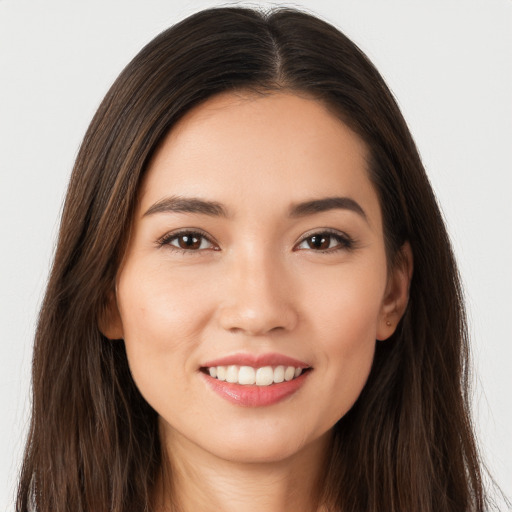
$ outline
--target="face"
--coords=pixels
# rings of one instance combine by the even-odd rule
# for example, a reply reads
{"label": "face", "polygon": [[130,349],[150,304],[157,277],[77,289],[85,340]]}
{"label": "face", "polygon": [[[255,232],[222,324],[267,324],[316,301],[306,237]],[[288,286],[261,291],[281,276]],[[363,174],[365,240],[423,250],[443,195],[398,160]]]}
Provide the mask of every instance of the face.
{"label": "face", "polygon": [[108,337],[124,339],[132,375],[143,396],[159,415],[164,442],[172,449],[185,446],[226,460],[273,461],[291,457],[327,436],[335,423],[349,410],[359,395],[370,372],[376,341],[392,335],[400,302],[407,289],[404,273],[388,274],[379,201],[368,176],[365,143],[317,101],[289,94],[251,95],[229,94],[217,96],[187,114],[171,131],[153,158],[141,187],[140,196],[125,257],[117,277],[115,310],[104,330]]}

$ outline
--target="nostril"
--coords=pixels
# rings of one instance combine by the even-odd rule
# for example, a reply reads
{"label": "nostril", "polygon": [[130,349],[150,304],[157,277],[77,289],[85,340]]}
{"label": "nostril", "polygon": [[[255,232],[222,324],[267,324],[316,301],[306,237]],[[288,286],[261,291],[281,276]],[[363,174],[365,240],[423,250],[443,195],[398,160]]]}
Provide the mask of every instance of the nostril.
{"label": "nostril", "polygon": [[244,333],[252,336],[263,335],[284,330],[289,331],[295,327],[298,316],[298,311],[295,302],[296,298],[285,284],[283,275],[277,276],[273,271],[271,276],[267,269],[253,267],[235,270],[223,289],[224,299],[220,302],[216,314],[217,319],[221,327],[226,331],[237,334]]}

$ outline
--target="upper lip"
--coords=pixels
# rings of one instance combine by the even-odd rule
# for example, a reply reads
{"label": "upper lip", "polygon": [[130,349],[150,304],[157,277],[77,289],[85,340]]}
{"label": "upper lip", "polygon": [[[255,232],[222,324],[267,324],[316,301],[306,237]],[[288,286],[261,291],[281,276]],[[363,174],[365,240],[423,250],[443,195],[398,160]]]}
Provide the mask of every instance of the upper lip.
{"label": "upper lip", "polygon": [[291,357],[282,354],[276,353],[253,354],[247,353],[238,353],[205,362],[201,367],[231,366],[229,365],[248,366],[256,368],[267,366],[291,366],[304,369],[311,367],[307,363]]}

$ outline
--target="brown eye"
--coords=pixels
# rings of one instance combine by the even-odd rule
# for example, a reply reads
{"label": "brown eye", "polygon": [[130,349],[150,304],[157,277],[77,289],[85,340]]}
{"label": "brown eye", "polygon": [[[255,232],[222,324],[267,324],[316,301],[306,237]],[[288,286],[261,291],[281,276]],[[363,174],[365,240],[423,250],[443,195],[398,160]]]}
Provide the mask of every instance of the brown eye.
{"label": "brown eye", "polygon": [[196,250],[200,248],[202,240],[202,237],[194,235],[179,235],[176,239],[178,246],[182,249]]}
{"label": "brown eye", "polygon": [[305,249],[320,252],[335,252],[344,249],[351,249],[353,246],[353,240],[346,235],[339,233],[333,233],[326,231],[328,232],[321,232],[313,234],[303,239],[297,247],[298,249],[303,250]]}
{"label": "brown eye", "polygon": [[332,236],[328,234],[322,234],[318,235],[314,235],[305,240],[311,249],[324,250],[329,249],[331,241]]}
{"label": "brown eye", "polygon": [[215,249],[215,245],[204,235],[198,232],[190,232],[186,232],[176,233],[167,235],[158,242],[160,246],[166,246],[174,250],[184,252],[197,252],[206,249]]}

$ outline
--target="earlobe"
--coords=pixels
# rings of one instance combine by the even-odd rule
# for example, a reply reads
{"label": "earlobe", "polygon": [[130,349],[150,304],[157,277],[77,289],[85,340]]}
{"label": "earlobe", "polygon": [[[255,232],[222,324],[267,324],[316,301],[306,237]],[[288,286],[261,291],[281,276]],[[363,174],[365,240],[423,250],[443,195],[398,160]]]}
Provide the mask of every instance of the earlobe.
{"label": "earlobe", "polygon": [[122,323],[114,291],[108,295],[107,303],[99,315],[98,320],[98,327],[102,334],[108,339],[113,340],[123,339],[124,336]]}
{"label": "earlobe", "polygon": [[390,337],[394,333],[399,322],[405,312],[409,298],[409,290],[413,272],[413,254],[409,242],[405,242],[400,249],[396,262],[390,273],[387,284],[377,328],[376,340],[384,340]]}

